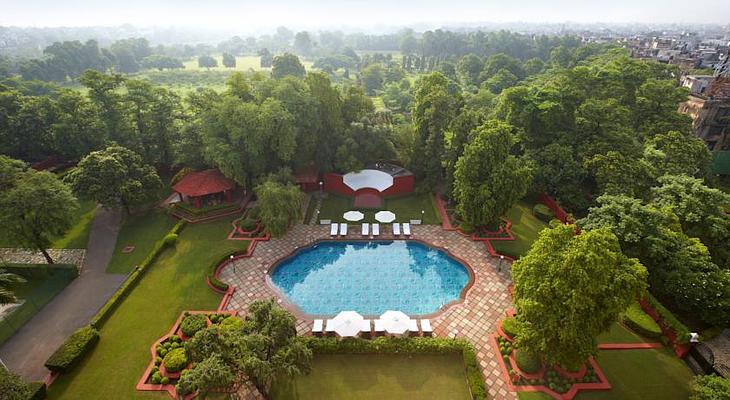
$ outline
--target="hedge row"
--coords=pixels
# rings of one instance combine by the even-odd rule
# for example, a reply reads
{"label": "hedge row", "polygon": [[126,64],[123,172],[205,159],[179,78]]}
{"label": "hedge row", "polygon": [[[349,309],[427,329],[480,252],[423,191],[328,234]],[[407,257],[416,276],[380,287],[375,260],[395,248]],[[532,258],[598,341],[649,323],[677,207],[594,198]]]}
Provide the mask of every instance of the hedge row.
{"label": "hedge row", "polygon": [[169,246],[174,244],[177,239],[178,234],[186,224],[185,220],[180,220],[163,238],[157,241],[153,248],[144,260],[134,269],[116,292],[107,301],[91,320],[90,324],[99,329],[113,311],[132,290],[147,269],[156,259],[163,250]]}
{"label": "hedge row", "polygon": [[94,346],[99,339],[99,331],[90,325],[88,325],[79,329],[66,340],[48,359],[44,364],[49,370],[60,373],[68,371]]}
{"label": "hedge row", "polygon": [[31,382],[27,384],[30,391],[30,396],[29,394],[28,400],[42,400],[46,398],[47,388],[45,382]]}
{"label": "hedge row", "polygon": [[216,276],[216,271],[219,265],[226,261],[232,256],[237,256],[246,253],[246,250],[236,250],[226,254],[209,265],[207,275],[208,280],[213,287],[222,291],[227,291],[229,286],[225,283],[219,280]]}
{"label": "hedge row", "polygon": [[662,336],[662,331],[658,324],[647,314],[640,308],[639,304],[634,303],[625,311],[621,318],[622,322],[633,331],[648,338],[658,338]]}
{"label": "hedge row", "polygon": [[71,275],[78,275],[78,269],[76,265],[70,264],[25,264],[8,263],[0,265],[0,269],[3,269],[10,273],[19,274],[24,277],[36,277],[47,276],[48,271],[62,271]]}
{"label": "hedge row", "polygon": [[421,337],[414,337],[394,338],[380,337],[370,340],[355,338],[349,338],[341,340],[334,338],[306,337],[305,340],[309,348],[316,354],[403,354],[407,355],[414,354],[447,354],[461,352],[465,363],[468,381],[473,399],[478,400],[487,399],[487,394],[484,379],[478,363],[475,350],[471,343],[463,339],[456,339]]}
{"label": "hedge row", "polygon": [[662,323],[675,332],[677,336],[676,339],[677,344],[684,344],[689,343],[690,336],[690,332],[688,328],[674,316],[672,312],[667,309],[654,297],[650,293],[646,293],[646,298],[651,306],[656,310]]}

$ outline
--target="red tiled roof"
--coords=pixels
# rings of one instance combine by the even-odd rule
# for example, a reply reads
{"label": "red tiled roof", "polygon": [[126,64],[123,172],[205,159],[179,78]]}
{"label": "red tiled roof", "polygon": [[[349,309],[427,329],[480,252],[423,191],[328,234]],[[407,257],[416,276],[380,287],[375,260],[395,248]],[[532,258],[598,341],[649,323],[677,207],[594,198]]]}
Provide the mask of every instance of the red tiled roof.
{"label": "red tiled roof", "polygon": [[192,172],[183,177],[178,183],[173,186],[174,191],[185,195],[194,197],[223,192],[234,187],[234,181],[226,177],[218,169],[210,169],[204,171]]}

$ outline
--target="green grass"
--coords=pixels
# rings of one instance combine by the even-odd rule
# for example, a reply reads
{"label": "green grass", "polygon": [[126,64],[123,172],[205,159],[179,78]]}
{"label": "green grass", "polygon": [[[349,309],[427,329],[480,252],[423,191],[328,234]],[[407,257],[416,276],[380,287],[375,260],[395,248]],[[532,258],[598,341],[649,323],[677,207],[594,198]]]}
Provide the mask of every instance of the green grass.
{"label": "green grass", "polygon": [[[198,58],[194,58],[183,62],[186,71],[204,71],[208,70],[213,71],[247,71],[251,70],[258,71],[270,71],[271,67],[264,68],[260,66],[260,56],[252,55],[236,56],[236,65],[233,69],[224,67],[222,61],[222,55],[215,55],[214,57],[218,63],[217,67],[208,69],[199,67],[198,64]],[[300,57],[300,61],[307,71],[312,68],[313,62],[308,60],[305,60]]]}
{"label": "green grass", "polygon": [[274,385],[271,398],[275,400],[340,399],[358,400],[403,399],[442,399],[457,400],[470,398],[463,359],[460,354],[448,355],[420,355],[414,356],[392,355],[355,354],[351,355],[318,355],[314,357],[311,374],[304,376],[300,376],[284,384]]}
{"label": "green grass", "polygon": [[[683,362],[675,356],[671,350],[663,348],[661,349],[623,350],[600,350],[596,360],[606,375],[613,388],[607,391],[580,392],[574,399],[578,400],[686,400],[689,396],[689,382],[693,375]],[[518,392],[520,400],[548,400],[552,398],[541,393]]]}
{"label": "green grass", "polygon": [[491,242],[495,250],[499,253],[514,257],[520,257],[528,252],[533,242],[537,239],[539,232],[548,225],[534,216],[532,212],[532,205],[523,201],[521,201],[516,204],[506,213],[505,218],[509,219],[512,223],[511,229],[515,237],[515,241],[493,241]]}
{"label": "green grass", "polygon": [[[111,273],[129,273],[139,263],[144,259],[157,241],[176,223],[175,219],[170,216],[162,210],[156,209],[126,217],[118,236],[114,252],[112,259],[107,267],[106,272]],[[131,253],[121,253],[127,244],[136,247]]]}
{"label": "green grass", "polygon": [[599,343],[646,343],[659,341],[644,338],[621,324],[616,322],[610,326],[609,331],[603,333],[597,337]]}
{"label": "green grass", "polygon": [[[380,210],[388,210],[396,213],[396,221],[401,222],[406,222],[412,219],[422,219],[423,224],[440,224],[440,219],[433,203],[432,195],[428,193],[424,194],[413,194],[385,199],[383,207],[379,209],[370,209],[362,210],[366,217],[360,222],[377,222],[374,218],[375,213]],[[344,222],[343,215],[346,211],[354,210],[353,203],[353,198],[328,194],[327,198],[323,199],[318,220],[325,219],[329,219],[335,222]],[[424,211],[423,215],[420,211]]]}
{"label": "green grass", "polygon": [[[92,201],[79,201],[79,207],[74,214],[74,223],[62,237],[54,239],[50,248],[86,248],[91,227],[96,211],[96,203]],[[0,230],[0,247],[22,247],[20,243],[9,238],[4,235],[2,230]]]}
{"label": "green grass", "polygon": [[165,251],[142,278],[138,285],[114,312],[102,328],[100,341],[90,354],[71,373],[61,376],[50,388],[48,399],[128,399],[132,398],[159,399],[167,398],[167,393],[141,392],[135,391],[135,386],[150,360],[149,347],[158,338],[167,332],[183,310],[215,310],[221,297],[208,288],[204,280],[207,265],[231,251],[246,248],[248,242],[225,240],[230,228],[230,218],[212,222],[189,225],[182,231],[175,247]]}
{"label": "green grass", "polygon": [[370,97],[373,102],[374,105],[376,110],[386,110],[387,108],[382,97],[376,96],[374,97]]}

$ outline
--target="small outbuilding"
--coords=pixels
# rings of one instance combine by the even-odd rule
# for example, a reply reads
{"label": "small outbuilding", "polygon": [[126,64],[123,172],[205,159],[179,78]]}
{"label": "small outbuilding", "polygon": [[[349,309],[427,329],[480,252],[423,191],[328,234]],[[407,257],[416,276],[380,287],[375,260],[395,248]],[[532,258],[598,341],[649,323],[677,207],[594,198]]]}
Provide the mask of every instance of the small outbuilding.
{"label": "small outbuilding", "polygon": [[177,183],[172,187],[173,191],[179,195],[181,201],[187,201],[193,203],[197,209],[206,204],[218,204],[222,202],[228,202],[232,201],[232,197],[236,182],[224,176],[218,169],[210,169],[208,170],[192,172],[186,175]]}

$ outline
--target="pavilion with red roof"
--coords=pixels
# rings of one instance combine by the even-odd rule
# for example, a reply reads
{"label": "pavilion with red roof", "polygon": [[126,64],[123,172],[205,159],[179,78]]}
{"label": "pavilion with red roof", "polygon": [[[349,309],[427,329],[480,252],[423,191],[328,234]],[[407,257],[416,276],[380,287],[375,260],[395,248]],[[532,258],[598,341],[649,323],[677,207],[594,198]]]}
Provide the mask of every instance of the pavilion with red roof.
{"label": "pavilion with red roof", "polygon": [[180,197],[181,201],[189,200],[194,204],[196,208],[200,208],[202,200],[225,201],[231,202],[232,198],[232,192],[235,187],[235,182],[225,176],[217,169],[207,169],[209,170],[191,172],[186,175],[177,183],[172,188]]}

